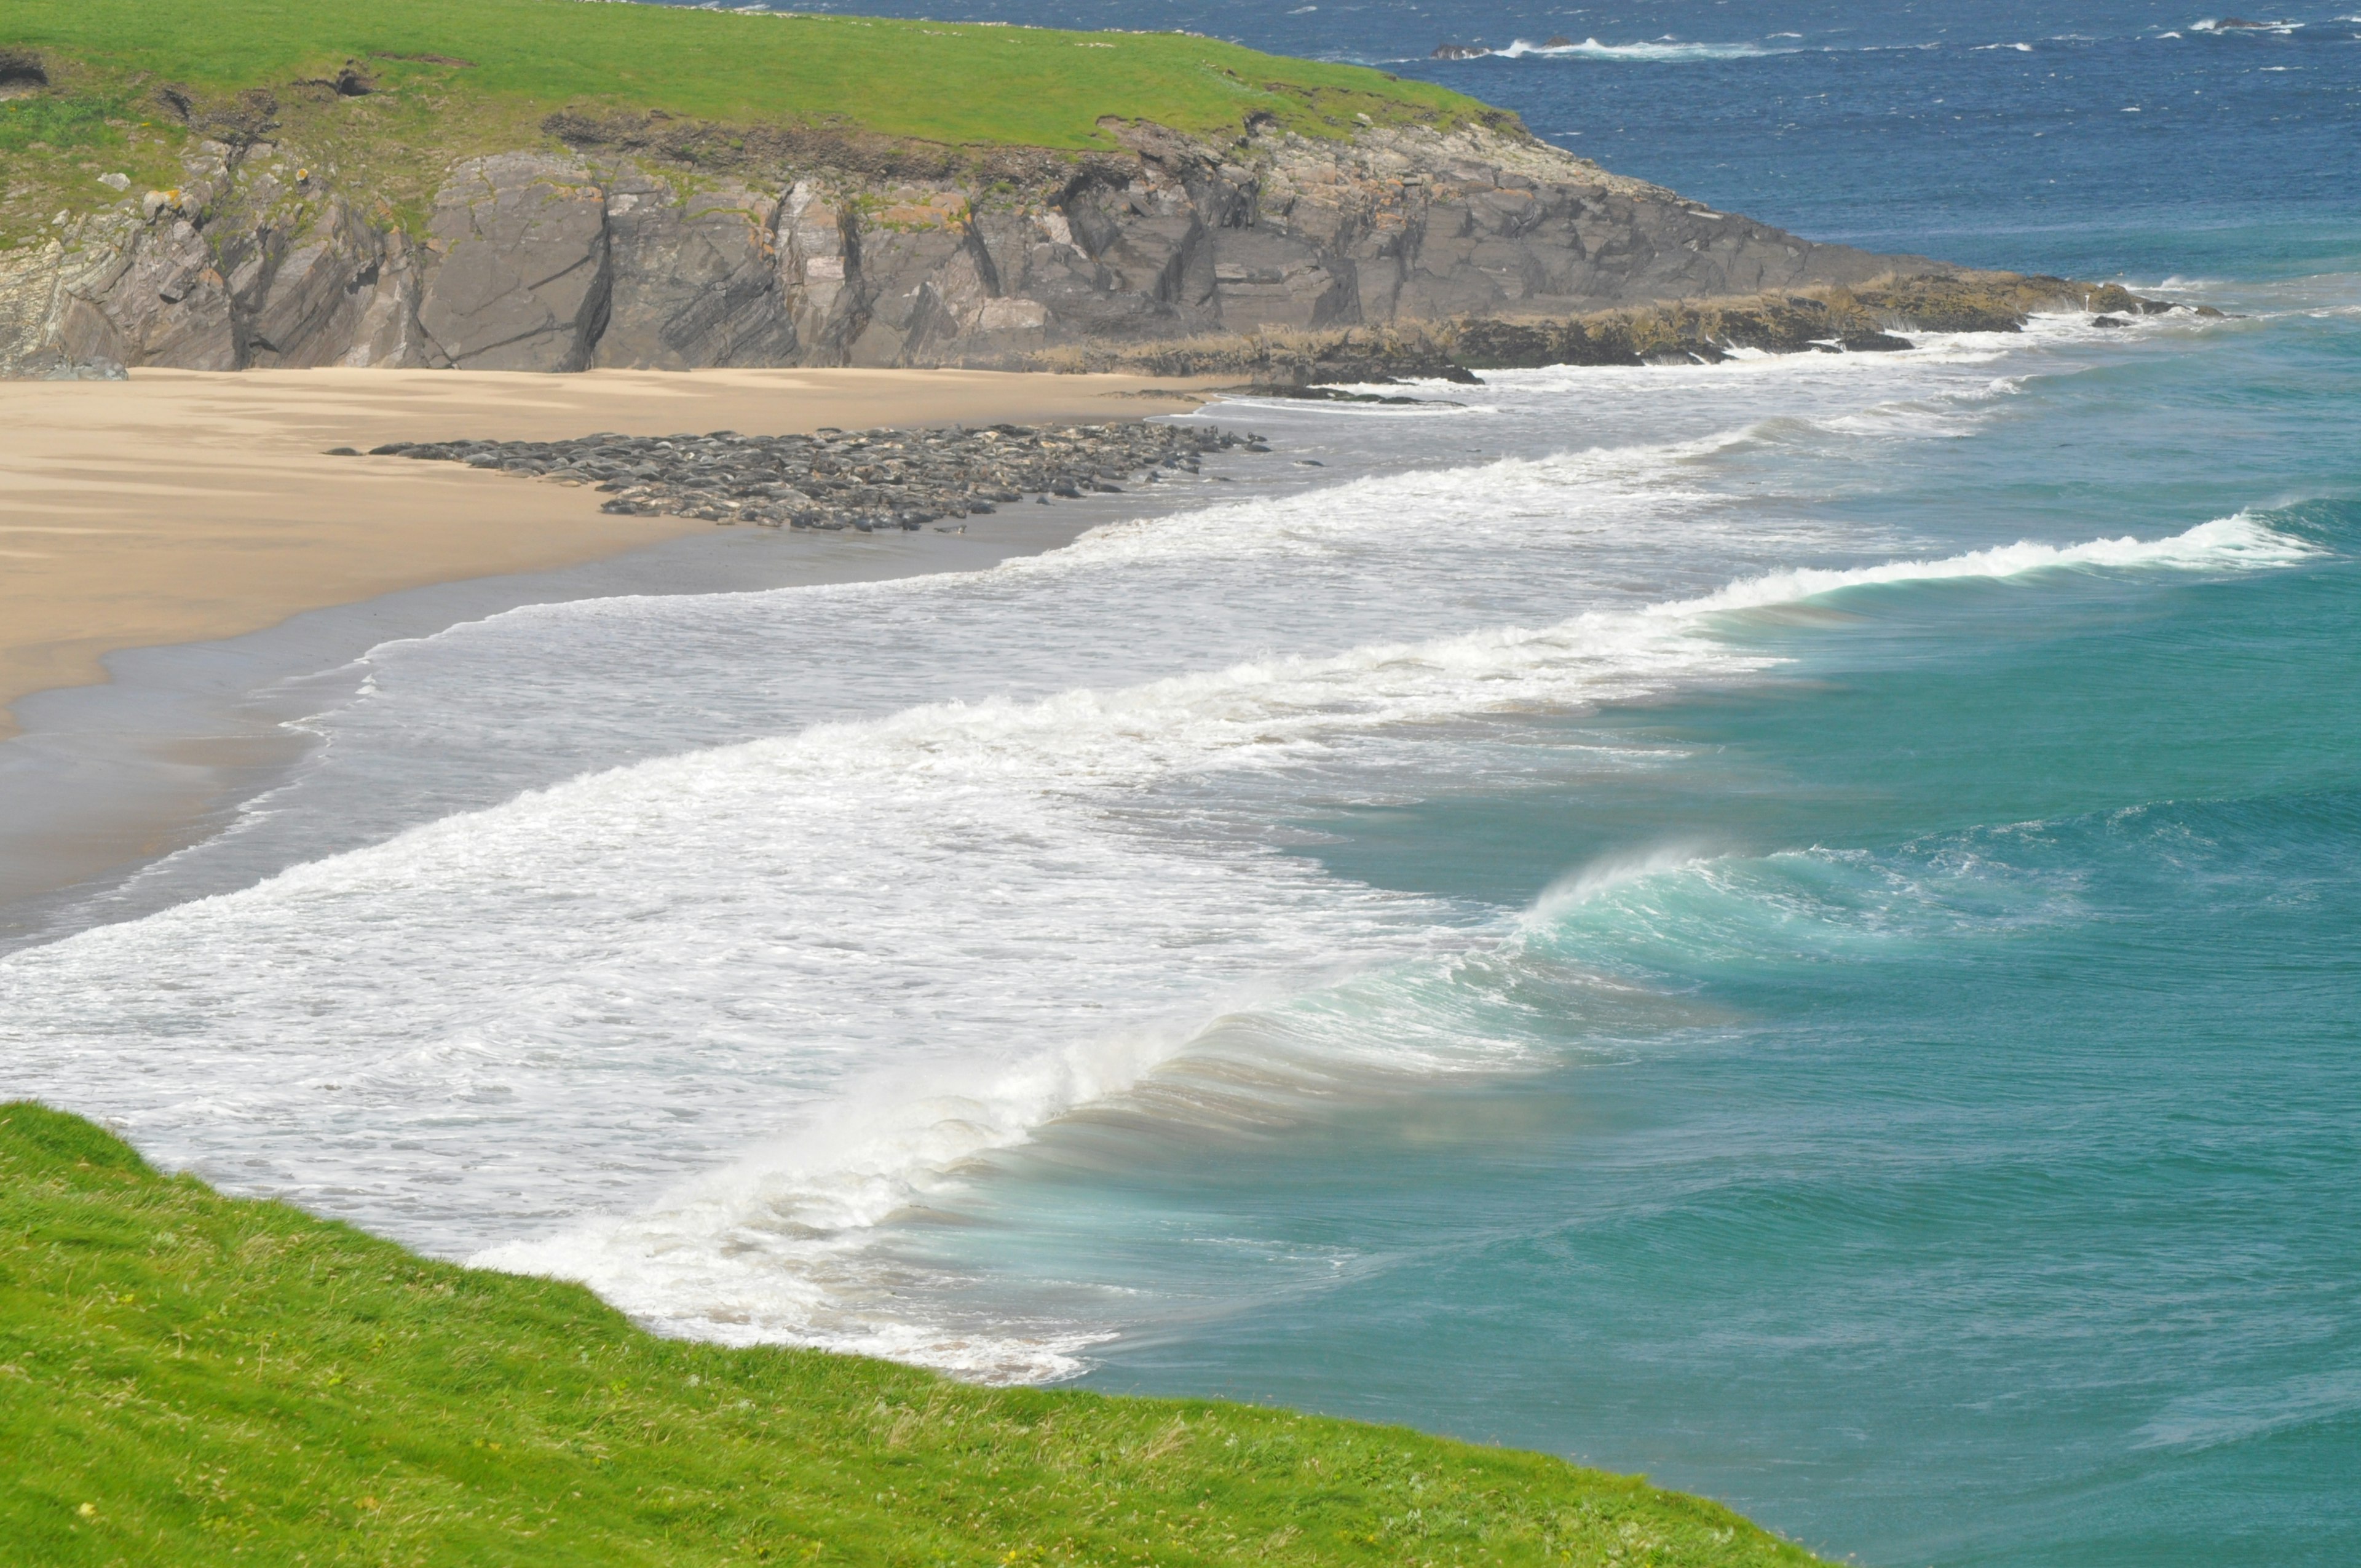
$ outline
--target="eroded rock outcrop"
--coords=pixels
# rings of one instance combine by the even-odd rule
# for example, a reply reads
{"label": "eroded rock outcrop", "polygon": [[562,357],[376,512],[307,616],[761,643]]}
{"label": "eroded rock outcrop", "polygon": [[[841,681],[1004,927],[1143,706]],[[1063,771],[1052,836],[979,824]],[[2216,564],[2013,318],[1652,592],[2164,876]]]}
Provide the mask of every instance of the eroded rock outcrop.
{"label": "eroded rock outcrop", "polygon": [[511,153],[468,161],[456,170],[437,197],[426,247],[437,261],[422,291],[417,312],[425,364],[494,370],[573,371],[588,367],[609,317],[613,284],[609,186],[586,167],[536,153]]}
{"label": "eroded rock outcrop", "polygon": [[1108,124],[1122,153],[1009,156],[991,164],[891,154],[835,159],[822,143],[791,145],[798,168],[747,154],[722,176],[666,165],[635,132],[576,116],[551,122],[572,144],[470,159],[447,171],[421,234],[405,233],[386,205],[268,140],[200,142],[178,191],[126,193],[41,247],[0,256],[0,373],[43,374],[82,361],[227,370],[250,366],[446,366],[518,370],[818,364],[1025,366],[1075,348],[1390,328],[1457,320],[1562,318],[1647,303],[1861,283],[1886,274],[1944,274],[1936,262],[1821,245],[1705,207],[1506,130],[1369,127],[1349,140],[1316,141],[1263,127],[1219,146],[1153,126]]}
{"label": "eroded rock outcrop", "polygon": [[792,311],[793,290],[782,280],[777,235],[780,196],[734,185],[685,196],[636,169],[620,173],[608,187],[607,218],[611,267],[609,315],[593,354],[598,365],[669,369],[783,364],[794,360],[799,341]]}
{"label": "eroded rock outcrop", "polygon": [[256,367],[427,363],[418,330],[418,277],[412,247],[401,230],[375,221],[285,150],[266,142],[239,148],[207,141],[190,160],[181,187],[134,195],[116,207],[76,219],[60,237],[39,248],[0,256],[0,374],[49,374],[61,366],[92,361],[214,370]]}

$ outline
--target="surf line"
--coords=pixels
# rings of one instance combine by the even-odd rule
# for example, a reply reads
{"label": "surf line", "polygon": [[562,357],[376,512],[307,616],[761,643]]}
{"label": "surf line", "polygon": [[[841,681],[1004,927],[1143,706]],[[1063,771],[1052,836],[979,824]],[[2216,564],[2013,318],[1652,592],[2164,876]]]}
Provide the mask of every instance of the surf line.
{"label": "surf line", "polygon": [[[1598,696],[1618,665],[1645,686],[1725,663],[1697,631],[1714,617],[1877,585],[2026,577],[2062,570],[2261,570],[2299,563],[2317,551],[2243,512],[2159,539],[2125,537],[2057,545],[2027,542],[1929,561],[1895,561],[1850,569],[1793,569],[1735,581],[1715,593],[1624,612],[1594,613],[1534,633],[1504,630],[1412,645],[1372,646],[1325,660],[1276,661],[1105,693],[1073,692],[1031,706],[947,706],[752,746],[826,751],[825,787],[840,787],[848,763],[882,779],[917,767],[953,769],[965,785],[1069,797],[1143,784],[1159,773],[1312,745],[1329,732],[1554,697]],[[683,1314],[700,1333],[827,1343],[1025,1381],[1073,1370],[1081,1341],[985,1346],[992,1335],[940,1333],[882,1318],[856,1260],[866,1241],[979,1157],[1027,1143],[1044,1124],[1126,1094],[1187,1056],[1239,1002],[1233,992],[1207,1014],[1068,1041],[1013,1063],[950,1074],[895,1069],[902,1093],[884,1081],[845,1084],[809,1117],[810,1132],[772,1142],[634,1215],[599,1219],[478,1255],[477,1264],[579,1278],[636,1313],[664,1319],[683,1309],[666,1285],[739,1314],[725,1322],[713,1306]],[[1545,905],[1580,893],[1562,886],[1544,895]],[[1515,940],[1530,919],[1488,939]]]}

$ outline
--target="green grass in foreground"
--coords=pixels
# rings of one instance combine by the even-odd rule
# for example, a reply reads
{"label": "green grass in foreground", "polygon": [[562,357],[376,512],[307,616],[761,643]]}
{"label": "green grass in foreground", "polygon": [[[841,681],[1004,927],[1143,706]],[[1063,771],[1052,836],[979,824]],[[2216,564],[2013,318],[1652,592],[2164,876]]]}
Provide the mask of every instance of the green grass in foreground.
{"label": "green grass in foreground", "polygon": [[894,1365],[790,1349],[730,1350],[650,1337],[577,1287],[445,1266],[280,1204],[225,1199],[192,1179],[159,1177],[125,1146],[80,1119],[23,1102],[0,1107],[0,1558],[10,1563],[314,1563],[522,1564],[793,1563],[900,1564],[1361,1563],[1808,1564],[1816,1560],[1716,1505],[1533,1454],[1481,1448],[1390,1429],[1235,1405],[970,1387]]}

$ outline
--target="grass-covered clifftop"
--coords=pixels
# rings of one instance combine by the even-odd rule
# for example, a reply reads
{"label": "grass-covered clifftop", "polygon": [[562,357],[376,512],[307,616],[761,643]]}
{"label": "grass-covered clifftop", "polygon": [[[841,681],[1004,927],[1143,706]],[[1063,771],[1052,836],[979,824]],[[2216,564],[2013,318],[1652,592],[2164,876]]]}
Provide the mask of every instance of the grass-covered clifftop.
{"label": "grass-covered clifftop", "polygon": [[1511,1563],[1806,1566],[1816,1560],[1715,1505],[1528,1453],[1474,1447],[1403,1431],[1234,1405],[964,1387],[904,1366],[789,1349],[730,1350],[645,1335],[578,1287],[443,1266],[279,1204],[227,1200],[190,1178],[164,1178],[93,1124],[32,1104],[0,1105],[0,1561],[62,1564],[258,1563],[648,1564]]}
{"label": "grass-covered clifftop", "polygon": [[88,63],[226,93],[311,80],[331,83],[351,60],[391,92],[413,85],[462,99],[508,99],[541,110],[586,102],[725,120],[848,124],[893,137],[1066,148],[1114,146],[1095,123],[1104,115],[1152,119],[1185,131],[1217,132],[1259,111],[1309,129],[1348,123],[1355,114],[1426,119],[1483,113],[1473,99],[1361,68],[1274,57],[1216,40],[1177,34],[1081,34],[1045,29],[825,16],[753,15],[650,5],[586,5],[577,0],[212,0],[180,5],[148,0],[0,0],[0,41],[55,50]]}
{"label": "grass-covered clifftop", "polygon": [[763,15],[556,0],[0,0],[0,247],[36,236],[60,207],[74,210],[112,194],[93,182],[108,172],[170,185],[191,136],[282,137],[336,166],[346,187],[379,192],[398,211],[422,211],[435,174],[461,157],[546,143],[551,115],[588,119],[657,115],[724,128],[703,145],[726,151],[731,133],[790,130],[963,148],[1018,147],[1079,153],[1115,147],[1101,119],[1148,120],[1197,135],[1234,133],[1257,115],[1313,136],[1339,136],[1364,124],[1446,124],[1501,116],[1461,94],[1361,68],[1272,57],[1221,41],[1176,34],[1081,34],[1045,29],[840,16]]}

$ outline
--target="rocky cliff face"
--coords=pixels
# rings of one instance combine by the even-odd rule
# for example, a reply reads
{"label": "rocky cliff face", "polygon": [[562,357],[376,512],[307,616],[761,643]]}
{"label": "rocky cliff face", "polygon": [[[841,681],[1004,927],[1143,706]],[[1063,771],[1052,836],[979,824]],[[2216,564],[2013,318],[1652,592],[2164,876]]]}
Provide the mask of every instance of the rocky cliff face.
{"label": "rocky cliff face", "polygon": [[284,144],[202,142],[179,191],[139,192],[71,222],[47,246],[0,256],[0,374],[38,375],[93,361],[209,369],[347,365],[566,371],[598,366],[1022,365],[1060,348],[1491,317],[1532,318],[1945,270],[1924,259],[1820,246],[1627,179],[1528,138],[1495,130],[1368,129],[1349,142],[1317,142],[1262,128],[1219,148],[1149,126],[1109,126],[1126,151],[927,176],[813,165],[694,174],[622,137],[576,125],[572,144],[472,159],[450,170],[417,239],[364,192],[344,190]]}

